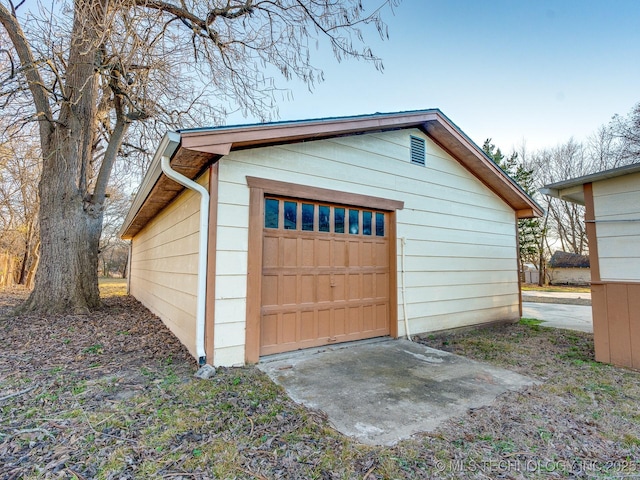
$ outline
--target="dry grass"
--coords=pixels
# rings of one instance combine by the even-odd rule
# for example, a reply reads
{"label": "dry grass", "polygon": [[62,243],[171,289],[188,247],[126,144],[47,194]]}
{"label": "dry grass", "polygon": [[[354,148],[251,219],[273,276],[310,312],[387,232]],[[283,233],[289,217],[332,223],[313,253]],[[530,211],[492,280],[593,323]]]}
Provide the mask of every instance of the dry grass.
{"label": "dry grass", "polygon": [[127,295],[127,280],[119,278],[99,278],[99,285],[100,293],[102,298],[110,298],[116,296],[122,296]]}
{"label": "dry grass", "polygon": [[553,292],[560,292],[583,293],[590,293],[591,291],[590,287],[570,286],[555,285],[543,286],[541,287],[536,285],[526,284],[522,284],[522,291],[530,291]]}
{"label": "dry grass", "polygon": [[254,367],[221,369],[211,381],[193,380],[194,363],[190,356],[154,316],[129,297],[116,294],[105,300],[105,307],[87,317],[65,316],[51,318],[9,317],[0,318],[0,336],[4,344],[0,358],[0,479],[39,478],[293,479],[551,478],[615,477],[640,471],[640,374],[593,362],[592,335],[544,328],[533,322],[444,336],[427,336],[423,342],[535,377],[541,385],[502,395],[492,406],[474,410],[443,425],[438,431],[399,443],[393,447],[366,447],[332,430],[321,413],[310,411],[292,402],[282,390]]}

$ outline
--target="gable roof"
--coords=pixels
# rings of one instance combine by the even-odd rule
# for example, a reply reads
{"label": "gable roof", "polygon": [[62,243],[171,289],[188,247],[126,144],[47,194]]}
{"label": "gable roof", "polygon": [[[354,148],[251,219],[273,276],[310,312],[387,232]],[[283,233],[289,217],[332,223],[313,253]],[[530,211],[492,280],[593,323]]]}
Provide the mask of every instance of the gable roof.
{"label": "gable roof", "polygon": [[588,256],[561,251],[556,251],[549,260],[548,267],[553,268],[590,268],[590,260]]}
{"label": "gable roof", "polygon": [[171,157],[171,167],[192,180],[209,165],[235,150],[360,134],[411,128],[419,128],[510,206],[520,218],[542,216],[543,210],[517,183],[506,174],[472,141],[438,109],[423,110],[342,117],[233,126],[187,129],[165,134],[155,154],[148,171],[134,199],[130,210],[120,231],[122,238],[128,239],[134,236],[184,189],[161,172],[160,161],[163,156]]}
{"label": "gable roof", "polygon": [[609,179],[640,172],[640,163],[636,163],[616,168],[606,170],[583,176],[551,184],[546,185],[539,190],[543,194],[581,205],[585,205],[583,186],[586,184]]}

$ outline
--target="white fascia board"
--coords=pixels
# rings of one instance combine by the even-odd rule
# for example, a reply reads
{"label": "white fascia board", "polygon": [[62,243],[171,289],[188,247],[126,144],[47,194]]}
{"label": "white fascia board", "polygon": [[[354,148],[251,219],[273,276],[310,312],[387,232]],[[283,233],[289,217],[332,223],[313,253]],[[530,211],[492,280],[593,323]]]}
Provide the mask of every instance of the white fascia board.
{"label": "white fascia board", "polygon": [[128,228],[145,201],[158,180],[163,173],[161,165],[161,161],[163,156],[171,158],[180,145],[181,137],[179,133],[170,131],[164,135],[156,151],[148,169],[134,198],[121,229],[118,234],[121,237]]}

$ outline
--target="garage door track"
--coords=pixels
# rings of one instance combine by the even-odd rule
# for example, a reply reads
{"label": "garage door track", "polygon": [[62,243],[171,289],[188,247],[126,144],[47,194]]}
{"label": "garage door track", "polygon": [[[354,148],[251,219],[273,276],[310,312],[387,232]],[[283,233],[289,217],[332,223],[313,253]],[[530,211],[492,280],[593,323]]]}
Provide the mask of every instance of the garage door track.
{"label": "garage door track", "polygon": [[350,345],[304,351],[292,354],[262,359],[259,367],[277,383],[283,386],[293,400],[310,408],[320,410],[327,414],[330,422],[337,430],[366,444],[391,445],[416,433],[433,431],[447,419],[464,414],[468,409],[490,405],[498,395],[534,384],[532,379],[506,370],[481,363],[405,340],[385,340],[381,341],[357,342]]}

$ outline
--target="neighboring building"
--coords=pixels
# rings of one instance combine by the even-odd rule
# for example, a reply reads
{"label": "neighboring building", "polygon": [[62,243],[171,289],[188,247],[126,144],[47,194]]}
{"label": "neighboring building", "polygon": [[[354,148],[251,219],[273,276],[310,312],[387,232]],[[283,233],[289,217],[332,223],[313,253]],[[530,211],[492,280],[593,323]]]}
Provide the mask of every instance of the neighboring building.
{"label": "neighboring building", "polygon": [[601,172],[549,185],[542,189],[542,193],[586,206],[585,219],[589,243],[591,274],[591,284],[594,336],[596,360],[617,365],[640,369],[640,163]]}
{"label": "neighboring building", "polygon": [[591,280],[590,264],[588,256],[560,251],[556,251],[552,256],[547,264],[546,272],[549,284],[554,285],[589,285]]}
{"label": "neighboring building", "polygon": [[[121,230],[122,237],[131,240],[130,293],[160,317],[198,360],[219,366],[258,362],[261,355],[379,336],[404,337],[407,327],[411,334],[502,321],[518,321],[521,308],[518,275],[516,220],[541,215],[542,209],[439,110],[419,111],[227,127],[193,129],[167,133],[162,141]],[[196,181],[203,196],[168,179],[173,169]]]}
{"label": "neighboring building", "polygon": [[521,274],[521,279],[523,283],[532,284],[538,284],[540,276],[538,268],[533,264],[529,263],[525,263],[523,267],[522,276]]}

